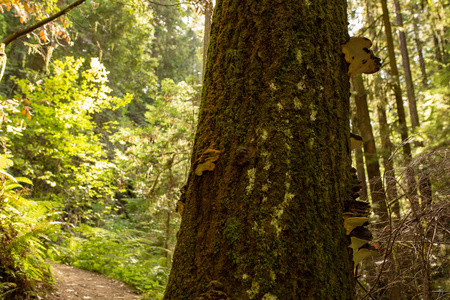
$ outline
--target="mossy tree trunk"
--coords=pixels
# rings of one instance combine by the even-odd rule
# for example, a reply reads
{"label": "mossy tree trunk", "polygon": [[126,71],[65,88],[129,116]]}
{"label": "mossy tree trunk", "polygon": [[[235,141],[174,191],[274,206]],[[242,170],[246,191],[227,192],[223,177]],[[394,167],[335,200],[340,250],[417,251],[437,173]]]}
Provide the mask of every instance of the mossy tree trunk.
{"label": "mossy tree trunk", "polygon": [[[349,196],[350,176],[349,122],[349,83],[346,64],[340,47],[348,38],[345,0],[315,1],[222,0],[217,2],[214,14],[199,118],[192,159],[192,165],[187,184],[185,206],[171,273],[164,299],[214,299],[225,299],[225,293],[229,299],[354,299],[354,284],[351,259],[347,248],[348,242],[342,222],[343,201]],[[221,151],[212,171],[198,172],[197,167],[207,160],[206,149]]]}

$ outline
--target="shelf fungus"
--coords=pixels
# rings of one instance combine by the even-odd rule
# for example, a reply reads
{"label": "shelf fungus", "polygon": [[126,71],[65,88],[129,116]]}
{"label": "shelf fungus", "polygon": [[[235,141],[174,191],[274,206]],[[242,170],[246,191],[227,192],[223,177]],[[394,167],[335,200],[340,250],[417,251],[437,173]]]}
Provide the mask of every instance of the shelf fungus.
{"label": "shelf fungus", "polygon": [[356,253],[354,253],[353,258],[354,265],[355,267],[364,259],[380,255],[380,252],[378,246],[374,244],[368,243],[366,243],[360,247]]}
{"label": "shelf fungus", "polygon": [[204,171],[213,171],[215,168],[215,163],[218,159],[220,155],[221,151],[212,149],[207,149],[202,153],[200,157],[196,162],[197,166],[195,169],[195,173],[198,177],[202,175]]}
{"label": "shelf fungus", "polygon": [[364,147],[363,146],[363,141],[362,137],[356,134],[350,133],[351,149],[352,152],[355,149]]}
{"label": "shelf fungus", "polygon": [[369,39],[361,37],[351,37],[342,47],[342,52],[344,53],[346,62],[350,64],[348,68],[348,75],[353,76],[361,73],[370,74],[377,72],[381,67],[381,59],[375,56],[372,50],[368,49],[372,46],[372,42]]}
{"label": "shelf fungus", "polygon": [[352,213],[344,213],[343,215],[344,223],[344,227],[346,230],[346,234],[349,235],[355,228],[368,225],[368,217],[362,216],[358,216]]}
{"label": "shelf fungus", "polygon": [[361,226],[354,228],[349,235],[351,242],[349,248],[352,248],[354,254],[365,244],[372,241],[373,237],[371,232],[370,231],[370,230],[365,227]]}

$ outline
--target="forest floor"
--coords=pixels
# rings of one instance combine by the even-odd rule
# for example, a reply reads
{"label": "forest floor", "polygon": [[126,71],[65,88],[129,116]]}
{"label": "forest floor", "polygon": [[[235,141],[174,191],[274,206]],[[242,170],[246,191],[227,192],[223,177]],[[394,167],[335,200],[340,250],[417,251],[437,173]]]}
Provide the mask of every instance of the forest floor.
{"label": "forest floor", "polygon": [[55,290],[45,299],[50,300],[89,299],[96,300],[107,299],[111,300],[116,299],[132,300],[141,298],[129,287],[123,283],[101,275],[62,264],[52,264],[53,273],[56,283]]}

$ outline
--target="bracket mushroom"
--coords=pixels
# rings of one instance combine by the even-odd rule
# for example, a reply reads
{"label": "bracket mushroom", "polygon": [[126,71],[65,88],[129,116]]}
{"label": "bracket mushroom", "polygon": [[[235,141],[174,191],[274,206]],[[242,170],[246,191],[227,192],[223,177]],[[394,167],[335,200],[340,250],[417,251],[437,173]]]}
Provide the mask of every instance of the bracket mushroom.
{"label": "bracket mushroom", "polygon": [[378,256],[380,255],[380,251],[377,245],[371,243],[367,243],[365,244],[359,248],[357,252],[353,254],[353,260],[355,268],[363,259],[365,259],[371,257]]}
{"label": "bracket mushroom", "polygon": [[351,149],[352,152],[355,149],[364,147],[363,146],[363,141],[362,137],[356,134],[350,133]]}
{"label": "bracket mushroom", "polygon": [[365,244],[372,241],[373,237],[371,231],[365,227],[361,226],[354,228],[350,234],[349,235],[351,242],[349,248],[352,248],[354,254],[355,253],[359,250],[360,246],[361,247]]}
{"label": "bracket mushroom", "polygon": [[366,226],[368,223],[368,217],[364,216],[359,216],[352,213],[344,213],[343,215],[344,223],[344,227],[346,230],[346,234],[348,235],[356,228],[362,226]]}
{"label": "bracket mushroom", "polygon": [[348,68],[348,75],[352,77],[353,76],[361,73],[370,74],[377,72],[381,67],[381,59],[375,56],[372,50],[368,49],[372,46],[372,42],[369,39],[361,37],[351,37],[342,47],[342,52],[344,53],[346,62],[350,64]]}
{"label": "bracket mushroom", "polygon": [[218,150],[210,149],[206,149],[201,155],[199,159],[196,161],[197,165],[195,169],[195,174],[200,177],[203,173],[203,171],[213,171],[215,168],[215,164],[214,162],[218,160],[219,157],[221,152]]}

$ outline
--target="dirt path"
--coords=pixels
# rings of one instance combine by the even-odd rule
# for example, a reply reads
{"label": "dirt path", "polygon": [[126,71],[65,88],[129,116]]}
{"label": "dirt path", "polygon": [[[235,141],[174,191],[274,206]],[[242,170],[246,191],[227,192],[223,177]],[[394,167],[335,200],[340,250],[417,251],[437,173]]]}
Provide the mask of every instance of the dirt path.
{"label": "dirt path", "polygon": [[134,293],[132,289],[123,283],[104,276],[62,264],[53,264],[52,267],[54,272],[53,272],[56,282],[56,288],[48,300],[84,299],[89,299],[96,300],[107,299],[111,300],[116,299],[132,300],[141,298],[138,295]]}

